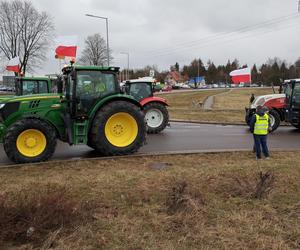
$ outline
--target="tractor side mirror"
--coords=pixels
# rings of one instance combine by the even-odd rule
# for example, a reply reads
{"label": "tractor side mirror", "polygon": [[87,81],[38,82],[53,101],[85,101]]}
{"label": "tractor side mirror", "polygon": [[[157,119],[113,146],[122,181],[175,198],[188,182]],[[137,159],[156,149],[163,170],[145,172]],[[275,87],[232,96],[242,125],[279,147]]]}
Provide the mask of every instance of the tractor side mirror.
{"label": "tractor side mirror", "polygon": [[63,91],[63,81],[61,77],[58,77],[56,81],[57,89],[57,93],[62,93]]}
{"label": "tractor side mirror", "polygon": [[130,86],[126,84],[124,87],[124,91],[126,94],[130,94]]}
{"label": "tractor side mirror", "polygon": [[293,81],[291,82],[292,86],[292,89],[296,88],[295,87],[295,81]]}
{"label": "tractor side mirror", "polygon": [[71,77],[74,82],[76,79],[76,73],[74,69],[71,73]]}

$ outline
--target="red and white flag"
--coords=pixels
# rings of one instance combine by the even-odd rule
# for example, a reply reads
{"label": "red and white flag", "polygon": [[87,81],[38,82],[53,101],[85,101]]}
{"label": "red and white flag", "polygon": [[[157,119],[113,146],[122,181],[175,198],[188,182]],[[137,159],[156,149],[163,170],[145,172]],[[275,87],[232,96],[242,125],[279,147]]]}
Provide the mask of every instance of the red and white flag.
{"label": "red and white flag", "polygon": [[56,56],[56,58],[71,57],[76,57],[77,47],[77,36],[61,36],[56,39],[56,43],[57,45],[55,50]]}
{"label": "red and white flag", "polygon": [[248,68],[244,68],[232,71],[231,73],[230,71],[230,75],[232,79],[232,82],[236,84],[241,83],[250,83],[251,81],[251,69],[247,67]]}
{"label": "red and white flag", "polygon": [[18,56],[16,57],[15,57],[9,60],[8,65],[7,63],[6,70],[9,71],[16,72],[20,72],[20,61]]}

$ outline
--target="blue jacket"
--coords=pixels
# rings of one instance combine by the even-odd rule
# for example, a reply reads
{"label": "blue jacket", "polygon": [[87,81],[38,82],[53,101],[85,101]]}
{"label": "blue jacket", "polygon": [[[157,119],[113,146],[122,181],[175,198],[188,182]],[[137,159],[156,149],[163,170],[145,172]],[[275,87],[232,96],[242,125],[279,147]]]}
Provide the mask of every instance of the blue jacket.
{"label": "blue jacket", "polygon": [[[256,116],[254,113],[251,118],[250,122],[249,126],[250,124],[250,132],[253,133],[254,131],[254,129],[256,121]],[[260,115],[258,116],[263,116],[265,115],[265,111],[258,111],[256,114]],[[271,126],[270,122],[270,118],[268,121],[269,123],[269,127]]]}

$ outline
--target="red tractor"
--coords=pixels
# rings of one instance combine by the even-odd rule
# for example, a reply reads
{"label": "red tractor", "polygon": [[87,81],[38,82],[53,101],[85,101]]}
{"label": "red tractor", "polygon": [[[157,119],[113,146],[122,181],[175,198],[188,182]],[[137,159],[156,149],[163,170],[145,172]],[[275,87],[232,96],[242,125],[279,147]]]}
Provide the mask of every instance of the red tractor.
{"label": "red tractor", "polygon": [[138,101],[139,101],[143,108],[145,114],[145,118],[147,123],[147,132],[153,134],[158,133],[165,129],[165,128],[169,123],[169,116],[167,108],[168,104],[166,100],[162,98],[153,96],[154,88],[152,81],[148,81],[143,79],[134,80],[126,81],[125,86],[125,92],[130,95],[134,97]]}
{"label": "red tractor", "polygon": [[268,107],[269,111],[269,115],[272,129],[273,132],[277,129],[281,122],[285,121],[286,96],[286,84],[284,84],[284,93],[282,94],[272,94],[254,97],[256,98],[251,103],[249,108],[245,108],[246,113],[245,116],[245,120],[248,125],[251,119],[252,115],[254,115],[256,111],[257,106],[263,106]]}

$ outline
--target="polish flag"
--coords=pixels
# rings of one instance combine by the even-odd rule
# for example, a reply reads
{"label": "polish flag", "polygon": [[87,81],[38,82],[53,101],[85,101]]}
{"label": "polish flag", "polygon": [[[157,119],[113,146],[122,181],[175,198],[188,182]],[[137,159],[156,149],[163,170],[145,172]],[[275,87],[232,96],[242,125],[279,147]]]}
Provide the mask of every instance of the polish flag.
{"label": "polish flag", "polygon": [[250,83],[251,81],[251,69],[247,67],[248,68],[244,68],[232,71],[231,73],[230,71],[230,75],[232,79],[232,82],[236,84],[243,82],[244,83]]}
{"label": "polish flag", "polygon": [[76,57],[77,47],[77,36],[62,36],[55,40],[57,45],[55,51],[56,55],[56,58],[71,57]]}
{"label": "polish flag", "polygon": [[20,72],[20,61],[18,56],[16,57],[15,57],[9,60],[8,65],[7,63],[6,70],[9,71],[16,72]]}

